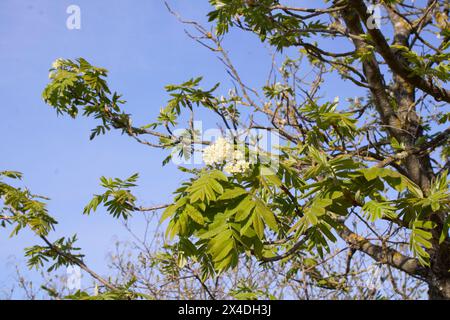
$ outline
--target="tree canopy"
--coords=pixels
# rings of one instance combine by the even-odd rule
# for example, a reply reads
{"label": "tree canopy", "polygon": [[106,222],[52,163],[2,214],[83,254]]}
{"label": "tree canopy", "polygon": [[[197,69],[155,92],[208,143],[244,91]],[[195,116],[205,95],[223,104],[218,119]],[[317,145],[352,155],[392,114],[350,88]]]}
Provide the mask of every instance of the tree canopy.
{"label": "tree canopy", "polygon": [[[138,184],[138,173],[126,178],[100,178],[104,193],[95,195],[85,208],[84,214],[90,214],[103,205],[114,218],[128,220],[137,212],[162,210],[160,220],[165,228],[171,254],[177,261],[171,270],[198,267],[201,284],[255,260],[265,269],[282,265],[287,281],[294,281],[297,274],[304,275],[305,287],[318,286],[337,291],[349,291],[348,280],[355,252],[399,275],[405,274],[411,279],[427,285],[431,299],[450,299],[450,200],[448,172],[450,158],[449,63],[449,1],[371,1],[371,7],[361,0],[314,1],[307,8],[288,5],[279,0],[210,0],[209,25],[187,20],[168,8],[187,27],[187,34],[222,61],[235,86],[227,89],[220,83],[204,90],[201,77],[194,77],[181,84],[166,85],[168,101],[153,122],[136,125],[121,94],[111,89],[107,81],[108,71],[92,65],[83,58],[59,59],[53,63],[43,98],[58,114],[78,118],[82,116],[97,119],[99,125],[91,130],[91,139],[116,129],[145,146],[167,150],[164,166],[176,158],[192,159],[201,154],[202,165],[178,167],[188,177],[174,193],[173,202],[154,208],[142,208],[132,190]],[[0,172],[1,217],[3,226],[13,228],[13,235],[28,226],[44,243],[26,250],[30,265],[38,267],[51,261],[50,269],[76,264],[93,276],[102,287],[103,297],[147,297],[130,283],[112,283],[89,269],[75,245],[76,237],[64,238],[51,242],[48,237],[56,222],[47,211],[44,198],[15,187],[11,180],[21,178],[20,172]],[[224,37],[234,30],[252,33],[284,60],[272,68],[265,86],[256,89],[247,85],[223,44]],[[219,118],[222,136],[212,140],[204,137],[194,123],[201,108]],[[326,93],[330,75],[336,75],[353,86],[360,97],[326,100]],[[320,273],[321,265],[333,263],[342,252],[348,252],[345,266],[330,276]],[[260,147],[263,133],[276,136],[278,141]],[[71,298],[90,298],[90,293],[79,292]],[[217,93],[231,88],[227,97]],[[392,277],[394,291],[397,277]]]}

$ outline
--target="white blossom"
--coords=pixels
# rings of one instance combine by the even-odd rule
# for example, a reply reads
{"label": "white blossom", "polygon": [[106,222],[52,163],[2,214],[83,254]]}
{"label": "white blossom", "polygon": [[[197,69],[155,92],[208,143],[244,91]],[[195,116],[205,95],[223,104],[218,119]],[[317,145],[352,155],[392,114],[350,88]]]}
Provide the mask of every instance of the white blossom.
{"label": "white blossom", "polygon": [[235,149],[232,143],[221,137],[216,140],[216,142],[204,149],[203,154],[203,160],[206,165],[225,164],[224,171],[231,174],[239,173],[243,173],[249,169],[250,165],[246,160],[245,162],[245,156],[244,152]]}
{"label": "white blossom", "polygon": [[203,154],[203,158],[204,162],[208,165],[223,163],[226,159],[231,158],[233,151],[233,147],[225,138],[219,137],[215,143],[211,145],[204,149]]}
{"label": "white blossom", "polygon": [[338,104],[340,100],[339,96],[336,96],[333,101],[334,104]]}
{"label": "white blossom", "polygon": [[63,65],[64,61],[64,59],[60,58],[56,59],[52,64],[52,68],[54,69],[57,69],[61,67]]}
{"label": "white blossom", "polygon": [[230,163],[227,163],[224,168],[224,171],[230,174],[241,173],[242,173],[248,170],[250,166],[250,164],[244,160],[238,160]]}
{"label": "white blossom", "polygon": [[55,74],[54,70],[58,69],[62,67],[65,59],[59,58],[52,63],[52,68],[53,70],[49,72],[49,76],[48,74],[49,79],[53,79],[55,75]]}

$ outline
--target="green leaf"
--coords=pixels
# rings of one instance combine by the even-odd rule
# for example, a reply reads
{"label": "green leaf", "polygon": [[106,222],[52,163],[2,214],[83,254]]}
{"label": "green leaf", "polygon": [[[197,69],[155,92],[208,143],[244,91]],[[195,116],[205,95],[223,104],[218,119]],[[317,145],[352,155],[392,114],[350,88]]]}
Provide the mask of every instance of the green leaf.
{"label": "green leaf", "polygon": [[263,239],[264,237],[264,226],[263,222],[261,218],[258,214],[254,212],[252,216],[253,227],[259,239]]}
{"label": "green leaf", "polygon": [[265,223],[274,231],[278,231],[278,225],[274,214],[273,213],[261,200],[257,199],[256,202],[255,213],[262,217]]}
{"label": "green leaf", "polygon": [[203,216],[200,211],[199,211],[193,206],[189,204],[187,204],[185,210],[185,211],[190,218],[194,221],[200,225],[204,225],[205,222]]}
{"label": "green leaf", "polygon": [[388,217],[391,218],[395,217],[395,212],[396,208],[392,207],[391,207],[389,202],[379,202],[372,200],[365,203],[362,209],[363,213],[369,220],[373,222],[384,217]]}
{"label": "green leaf", "polygon": [[226,189],[224,193],[216,200],[220,201],[234,199],[239,197],[245,194],[247,194],[247,191],[244,189],[239,187],[235,187],[231,189]]}
{"label": "green leaf", "polygon": [[221,172],[217,170],[213,170],[215,171],[206,172],[200,175],[200,176],[197,180],[193,181],[191,185],[186,189],[189,193],[190,202],[194,203],[199,201],[208,203],[217,199],[217,194],[220,195],[225,191],[219,181],[227,181],[226,176]]}
{"label": "green leaf", "polygon": [[254,208],[255,208],[255,203],[252,197],[251,196],[247,196],[239,203],[235,209],[236,213],[235,220],[239,222],[244,220],[252,213]]}

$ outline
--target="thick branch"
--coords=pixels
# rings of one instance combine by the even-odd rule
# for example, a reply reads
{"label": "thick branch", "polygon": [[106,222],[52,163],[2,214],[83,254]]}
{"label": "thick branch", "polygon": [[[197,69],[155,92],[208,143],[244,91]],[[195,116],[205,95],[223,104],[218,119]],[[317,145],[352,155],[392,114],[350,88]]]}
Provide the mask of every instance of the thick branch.
{"label": "thick branch", "polygon": [[436,100],[450,102],[450,91],[440,87],[424,79],[418,75],[413,73],[411,69],[406,65],[405,61],[398,59],[394,52],[391,49],[384,36],[379,29],[367,26],[370,16],[366,6],[362,0],[349,0],[349,2],[365,24],[368,32],[372,39],[378,51],[392,71],[402,77],[406,81],[412,85],[433,96]]}
{"label": "thick branch", "polygon": [[349,244],[354,249],[364,252],[376,261],[380,263],[389,265],[406,273],[412,276],[420,278],[425,281],[428,277],[428,271],[420,265],[418,260],[404,255],[397,251],[391,248],[383,248],[382,246],[376,245],[364,238],[351,231],[343,222],[337,229],[337,231],[341,238]]}

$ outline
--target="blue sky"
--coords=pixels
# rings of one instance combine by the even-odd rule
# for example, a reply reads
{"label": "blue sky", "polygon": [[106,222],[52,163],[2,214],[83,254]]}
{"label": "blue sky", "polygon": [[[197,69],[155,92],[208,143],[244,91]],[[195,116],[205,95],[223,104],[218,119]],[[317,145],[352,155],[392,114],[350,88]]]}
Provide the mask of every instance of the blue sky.
{"label": "blue sky", "polygon": [[[109,81],[111,89],[122,93],[127,101],[125,108],[139,125],[152,122],[169,97],[162,88],[168,83],[178,83],[199,75],[205,75],[205,87],[222,81],[224,93],[232,86],[222,64],[213,54],[187,37],[183,31],[183,27],[167,10],[161,0],[137,0],[131,1],[89,0],[1,0],[0,5],[0,95],[0,170],[16,170],[24,173],[24,184],[35,193],[50,197],[49,210],[60,221],[53,238],[77,233],[89,266],[101,273],[106,272],[105,253],[113,248],[113,238],[126,240],[128,236],[119,222],[107,215],[103,209],[90,216],[82,216],[82,210],[93,194],[100,191],[99,176],[126,177],[136,172],[140,173],[140,186],[136,193],[142,204],[147,206],[166,203],[183,177],[173,164],[161,169],[161,163],[166,153],[139,145],[127,137],[113,132],[89,142],[89,132],[96,122],[87,118],[74,120],[64,117],[57,117],[55,111],[42,102],[41,93],[48,81],[48,68],[57,57],[70,58],[83,57],[95,65],[107,68],[110,72]],[[262,86],[270,69],[270,56],[267,49],[254,37],[234,31],[225,41],[225,45],[244,79],[251,85]],[[23,264],[23,248],[40,242],[28,232],[24,232],[11,240],[5,230],[0,230],[0,291],[13,283],[13,261]],[[210,8],[207,1],[171,0],[173,7],[185,17],[203,21]],[[67,30],[66,25],[66,9],[71,3],[81,7],[81,30]],[[334,79],[326,94],[332,97],[345,94],[347,87],[341,80]],[[137,216],[132,223],[138,231],[143,220]],[[31,279],[38,279],[36,272],[30,272]]]}

